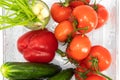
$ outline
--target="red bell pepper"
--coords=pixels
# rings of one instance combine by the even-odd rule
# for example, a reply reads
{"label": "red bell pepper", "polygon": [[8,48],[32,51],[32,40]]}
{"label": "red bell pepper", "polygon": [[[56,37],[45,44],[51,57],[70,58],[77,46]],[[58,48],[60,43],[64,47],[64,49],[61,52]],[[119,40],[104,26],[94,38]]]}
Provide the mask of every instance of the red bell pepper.
{"label": "red bell pepper", "polygon": [[55,52],[58,48],[58,43],[53,33],[49,31],[46,29],[42,30],[40,30],[30,31],[21,36],[18,40],[17,45],[18,50],[22,53],[25,59],[31,62],[34,62],[47,63],[53,60],[54,56],[55,56]]}

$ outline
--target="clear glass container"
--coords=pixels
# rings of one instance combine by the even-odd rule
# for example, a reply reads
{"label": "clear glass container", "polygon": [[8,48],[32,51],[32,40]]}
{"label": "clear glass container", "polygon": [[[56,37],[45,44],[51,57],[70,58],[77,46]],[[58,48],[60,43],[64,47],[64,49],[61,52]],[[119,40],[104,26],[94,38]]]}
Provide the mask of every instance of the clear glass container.
{"label": "clear glass container", "polygon": [[[96,0],[96,1],[105,6],[109,13],[109,19],[105,25],[101,28],[93,31],[87,34],[90,39],[92,43],[92,45],[101,45],[107,48],[110,52],[112,56],[112,63],[110,67],[105,71],[103,73],[111,77],[112,79],[113,80],[120,80],[120,78],[118,76],[119,73],[118,72],[119,67],[118,66],[118,58],[119,60],[118,52],[119,54],[118,47],[118,40],[119,42],[118,37],[119,37],[118,32],[119,28],[118,21],[118,0]],[[4,30],[3,33],[3,63],[6,62],[10,61],[13,62],[13,61],[20,62],[26,61],[17,49],[16,43],[18,38],[23,34],[28,31],[30,30],[22,26],[16,26],[16,27]],[[56,56],[54,60],[52,62],[59,65],[63,68],[74,67],[74,65],[69,64],[71,63],[66,64],[65,65],[66,61],[58,55],[56,53]],[[55,26],[56,28],[57,23],[54,22],[52,18],[51,19],[49,23],[48,23],[47,27],[50,31],[54,31]],[[58,1],[60,0],[43,0],[49,5],[49,9],[53,3]],[[60,43],[59,48],[64,51],[66,46],[62,46],[60,42],[59,45]],[[75,80],[74,76],[71,80]],[[95,0],[91,1],[91,4],[93,1]],[[4,79],[2,80],[6,80],[8,79]]]}

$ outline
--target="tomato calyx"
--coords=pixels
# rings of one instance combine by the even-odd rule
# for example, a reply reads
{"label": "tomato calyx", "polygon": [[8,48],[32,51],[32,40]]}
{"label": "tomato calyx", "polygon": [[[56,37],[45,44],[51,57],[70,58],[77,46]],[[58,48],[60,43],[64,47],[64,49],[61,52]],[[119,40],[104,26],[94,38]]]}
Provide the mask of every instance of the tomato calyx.
{"label": "tomato calyx", "polygon": [[73,21],[72,19],[72,23],[74,30],[77,28],[78,24],[78,22],[76,18],[74,17],[72,17]]}
{"label": "tomato calyx", "polygon": [[75,17],[73,15],[72,20],[72,22],[74,30],[73,33],[80,30],[86,30],[84,31],[88,30],[88,26],[82,27],[77,28],[79,27],[77,27],[79,23]]}
{"label": "tomato calyx", "polygon": [[[68,45],[71,41],[73,37],[72,36],[74,33],[80,30],[86,30],[84,31],[88,30],[88,27],[83,27],[85,28],[78,28],[74,29],[74,31],[70,34],[69,34],[67,39],[64,44],[68,43]],[[84,34],[83,33],[83,35],[84,35]]]}
{"label": "tomato calyx", "polygon": [[[81,79],[84,80],[87,78],[86,74],[88,73],[86,72],[76,72]],[[79,80],[78,78],[77,80]]]}
{"label": "tomato calyx", "polygon": [[68,7],[70,2],[70,0],[65,0],[65,2],[63,2],[60,0],[60,4],[64,7]]}
{"label": "tomato calyx", "polygon": [[74,17],[70,18],[73,19],[71,21],[74,29],[73,32],[72,31],[70,35],[69,33],[67,40],[64,42],[66,43],[64,44],[69,43],[71,42],[73,33],[75,33],[77,30],[78,22]]}
{"label": "tomato calyx", "polygon": [[[65,44],[68,43],[68,45],[71,41],[73,37],[72,36],[74,33],[80,30],[84,30],[86,32],[88,30],[88,26],[82,28],[78,28],[74,27],[74,31],[70,34],[68,36],[67,41],[66,39]],[[84,36],[85,34],[86,33],[81,34]]]}
{"label": "tomato calyx", "polygon": [[79,78],[77,79],[77,78],[75,79],[80,80],[78,79],[81,78],[81,80],[85,80],[87,78],[87,74],[91,71],[89,70],[85,70],[87,69],[80,67],[82,66],[78,66],[82,69],[86,71],[85,72],[75,71],[75,73],[77,73]]}
{"label": "tomato calyx", "polygon": [[93,63],[92,64],[91,69],[92,67],[95,71],[95,73],[100,75],[104,77],[108,80],[113,80],[111,78],[104,74],[100,72],[98,64],[99,60],[95,57],[90,57],[93,58],[89,61]]}
{"label": "tomato calyx", "polygon": [[92,68],[97,72],[101,71],[99,69],[98,63],[98,59],[95,57],[91,57],[90,63],[91,61],[92,63],[91,69]]}
{"label": "tomato calyx", "polygon": [[[84,30],[86,32],[88,30],[88,26],[84,27],[80,27],[80,28],[77,27],[79,23],[78,23],[77,19],[73,16],[71,16],[70,21],[72,24],[74,30],[68,35],[67,39],[64,44],[64,46],[67,42],[69,44],[70,43],[72,39],[74,34],[80,30]],[[79,34],[80,34],[80,33],[79,32]],[[84,35],[84,34],[83,33],[83,35]]]}

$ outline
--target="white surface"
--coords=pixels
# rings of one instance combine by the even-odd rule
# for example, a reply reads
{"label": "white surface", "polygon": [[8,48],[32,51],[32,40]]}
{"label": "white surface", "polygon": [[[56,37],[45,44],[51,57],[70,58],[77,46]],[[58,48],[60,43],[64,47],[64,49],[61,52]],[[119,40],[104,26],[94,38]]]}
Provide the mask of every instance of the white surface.
{"label": "white surface", "polygon": [[[3,61],[3,40],[2,37],[3,39],[2,32],[2,31],[0,31],[0,67],[2,65]],[[0,15],[2,15],[2,9],[0,7]],[[2,77],[0,72],[0,80],[4,79]]]}
{"label": "white surface", "polygon": [[[118,46],[119,44],[118,49],[120,50],[120,6],[119,7],[119,17],[118,15],[119,19],[119,39],[118,37],[119,41],[119,42]],[[120,76],[120,51],[119,52],[118,59],[119,59],[118,63],[119,61],[119,65],[118,74],[119,74],[117,80]],[[120,4],[120,2],[119,0],[119,6]]]}
{"label": "white surface", "polygon": [[[2,31],[0,31],[0,65],[2,65],[3,62],[3,39],[2,38],[4,37],[2,36]],[[3,80],[3,79],[0,73],[0,80]],[[2,12],[1,11],[3,10],[0,8],[0,14],[2,14]],[[119,13],[120,13],[120,8],[119,8]],[[119,53],[119,57],[120,57],[120,53]],[[120,16],[119,16],[119,19],[120,19]],[[120,31],[120,28],[119,28],[119,31]],[[120,37],[119,37],[119,40],[120,40]],[[119,45],[120,45],[120,42],[119,42]],[[119,64],[120,64],[120,61],[119,61]],[[120,69],[119,69],[119,72],[120,72]],[[117,80],[119,80],[118,78]],[[120,4],[120,1],[119,1]],[[111,73],[111,74],[113,74]],[[120,22],[119,22],[120,23]],[[120,26],[119,26],[120,27]],[[119,51],[120,52],[120,51]],[[120,67],[120,66],[119,66]],[[120,75],[119,75],[120,76]]]}

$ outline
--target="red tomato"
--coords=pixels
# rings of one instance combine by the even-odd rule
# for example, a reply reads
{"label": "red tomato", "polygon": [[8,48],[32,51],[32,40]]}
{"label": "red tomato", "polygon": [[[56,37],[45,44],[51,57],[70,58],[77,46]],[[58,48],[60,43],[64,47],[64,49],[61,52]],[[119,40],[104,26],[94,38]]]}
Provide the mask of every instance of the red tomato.
{"label": "red tomato", "polygon": [[[95,46],[93,46],[90,51],[90,54],[88,56],[85,60],[85,62],[86,66],[90,69],[95,70],[95,67],[95,66],[92,65],[92,60],[97,60],[98,65],[96,64],[98,67],[99,68],[96,68],[97,69],[101,71],[103,71],[107,69],[110,65],[112,60],[110,59],[112,59],[109,51],[105,48],[101,46],[97,45]],[[96,63],[95,61],[94,63]]]}
{"label": "red tomato", "polygon": [[89,76],[84,80],[107,80],[107,79],[103,77],[96,74],[94,74]]}
{"label": "red tomato", "polygon": [[49,31],[46,29],[42,30],[30,31],[21,36],[18,40],[17,45],[18,49],[23,55],[25,59],[31,62],[40,62],[45,63],[49,62],[53,59],[55,55],[55,51],[56,51],[58,47],[58,43],[53,33]]}
{"label": "red tomato", "polygon": [[63,6],[59,3],[54,3],[51,8],[51,14],[53,19],[57,22],[58,22],[58,23],[63,21],[69,19],[69,18],[71,15],[72,9],[69,7],[65,7]]}
{"label": "red tomato", "polygon": [[96,29],[101,27],[107,22],[109,15],[108,11],[107,10],[103,5],[99,4],[95,5],[97,6],[97,10],[96,10],[98,17],[98,23],[96,27]]}
{"label": "red tomato", "polygon": [[68,36],[69,35],[73,32],[74,28],[73,30],[73,26],[71,22],[66,20],[64,21],[59,23],[55,29],[54,34],[55,32],[55,36],[57,39],[58,40],[62,42],[65,42],[67,40]]}
{"label": "red tomato", "polygon": [[91,43],[88,37],[84,35],[79,35],[81,34],[77,35],[73,38],[68,47],[67,50],[66,50],[69,57],[77,61],[80,61],[87,57],[91,48]]}
{"label": "red tomato", "polygon": [[73,9],[73,13],[72,11],[73,17],[74,15],[78,22],[78,28],[80,28],[83,27],[81,28],[88,27],[88,30],[80,30],[81,33],[86,33],[91,31],[96,27],[98,23],[98,19],[96,11],[91,7],[87,5],[83,5],[79,6]]}
{"label": "red tomato", "polygon": [[70,7],[74,8],[81,5],[89,4],[90,0],[72,0],[70,3]]}

